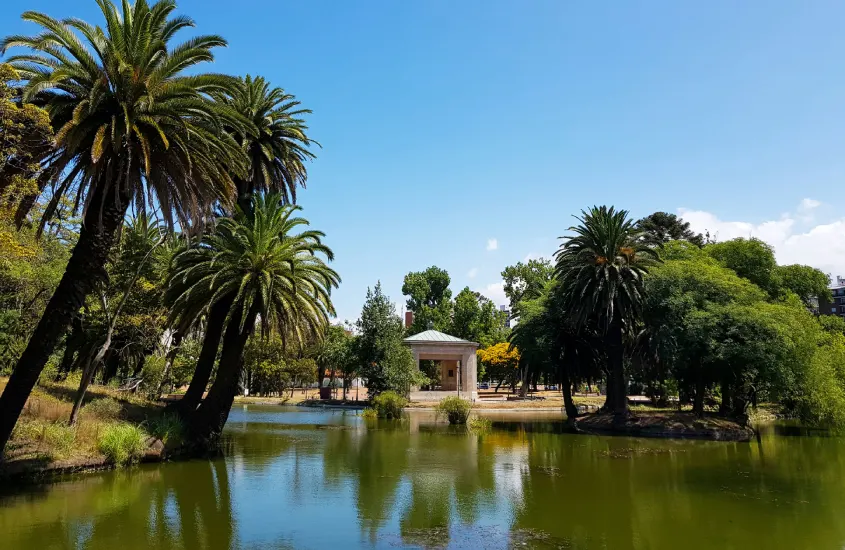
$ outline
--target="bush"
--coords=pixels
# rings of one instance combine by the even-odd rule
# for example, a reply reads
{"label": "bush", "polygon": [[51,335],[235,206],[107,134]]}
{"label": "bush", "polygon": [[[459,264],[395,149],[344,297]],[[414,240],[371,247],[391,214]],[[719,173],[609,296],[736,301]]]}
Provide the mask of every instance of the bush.
{"label": "bush", "polygon": [[150,435],[159,439],[164,443],[178,443],[182,441],[185,432],[185,428],[181,419],[176,414],[166,413],[159,416],[149,419],[147,425]]}
{"label": "bush", "polygon": [[159,392],[163,379],[166,362],[166,358],[155,354],[146,358],[140,375],[143,379],[141,386],[141,390],[148,400],[156,401],[161,397]]}
{"label": "bush", "polygon": [[99,450],[110,462],[120,465],[139,461],[146,448],[145,442],[147,435],[140,427],[130,424],[122,423],[107,427],[100,435],[98,446]]}
{"label": "bush", "polygon": [[362,418],[366,419],[367,420],[373,420],[377,418],[378,414],[375,409],[371,408],[368,407],[363,410],[361,414]]}
{"label": "bush", "polygon": [[492,427],[492,421],[488,418],[476,416],[470,418],[467,424],[467,427],[469,431],[477,433],[485,433],[491,431]]}
{"label": "bush", "polygon": [[83,413],[87,413],[98,418],[105,419],[116,419],[120,417],[122,413],[122,404],[114,398],[108,397],[95,399],[85,405],[82,410]]}
{"label": "bush", "polygon": [[407,406],[408,402],[404,397],[393,391],[386,391],[381,393],[373,399],[372,404],[379,418],[396,419],[400,418],[403,410]]}
{"label": "bush", "polygon": [[466,424],[468,418],[471,410],[471,403],[467,400],[454,396],[449,396],[440,401],[435,410],[438,417],[441,416],[446,416],[450,424]]}

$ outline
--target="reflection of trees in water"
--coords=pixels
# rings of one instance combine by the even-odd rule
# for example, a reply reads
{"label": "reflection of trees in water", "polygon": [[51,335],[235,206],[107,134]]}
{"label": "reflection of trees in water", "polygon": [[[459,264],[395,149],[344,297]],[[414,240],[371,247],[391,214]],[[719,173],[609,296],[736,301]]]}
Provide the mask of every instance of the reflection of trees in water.
{"label": "reflection of trees in water", "polygon": [[843,443],[817,438],[802,439],[762,437],[758,443],[734,443],[647,440],[535,434],[528,439],[530,467],[524,481],[524,504],[515,515],[514,530],[547,533],[555,543],[576,547],[629,548],[662,548],[760,547],[807,548],[840,547],[845,539],[845,526],[839,517],[845,503],[845,466],[841,452]]}
{"label": "reflection of trees in water", "polygon": [[[495,482],[492,457],[481,457],[478,452],[478,438],[463,433],[447,435],[440,431],[411,429],[407,423],[381,423],[377,429],[329,433],[324,452],[324,471],[329,485],[337,487],[346,479],[354,480],[358,516],[362,531],[374,542],[380,529],[397,511],[403,542],[427,547],[448,545],[450,527],[454,517],[467,524],[475,522],[483,505],[495,506]],[[407,501],[397,503],[399,496],[407,494]]]}
{"label": "reflection of trees in water", "polygon": [[[143,548],[166,550],[177,549],[225,549],[233,547],[234,522],[227,469],[222,459],[213,461],[196,461],[173,463],[165,467],[141,468],[131,471],[117,472],[56,486],[42,501],[31,507],[16,506],[8,511],[35,512],[38,516],[22,518],[20,525],[31,525],[32,529],[22,532],[3,525],[3,548]],[[4,523],[13,519],[4,511]]]}

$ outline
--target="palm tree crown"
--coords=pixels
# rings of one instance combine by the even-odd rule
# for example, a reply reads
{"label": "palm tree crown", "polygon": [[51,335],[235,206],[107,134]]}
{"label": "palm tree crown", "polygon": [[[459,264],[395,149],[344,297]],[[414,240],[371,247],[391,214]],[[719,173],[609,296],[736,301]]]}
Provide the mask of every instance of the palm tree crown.
{"label": "palm tree crown", "polygon": [[194,25],[190,18],[171,15],[176,6],[174,0],[161,0],[150,5],[145,0],[123,1],[122,12],[109,0],[97,0],[105,19],[105,29],[75,18],[57,20],[39,12],[25,12],[22,17],[41,26],[44,30],[36,36],[9,36],[0,43],[3,52],[14,45],[28,48],[31,52],[10,57],[8,61],[25,79],[24,99],[45,105],[56,132],[55,147],[47,160],[58,187],[44,215],[49,218],[60,197],[75,190],[76,204],[84,197],[89,206],[96,190],[102,192],[100,208],[109,188],[127,199],[133,199],[140,210],[152,199],[159,204],[165,221],[171,222],[174,213],[183,224],[208,209],[215,200],[228,201],[234,190],[230,174],[244,173],[246,161],[235,140],[221,129],[225,126],[241,128],[245,134],[251,129],[248,122],[214,103],[209,95],[232,89],[238,80],[218,74],[183,75],[185,69],[213,60],[212,48],[227,45],[224,39],[215,35],[198,36],[175,46],[171,44],[177,31]]}
{"label": "palm tree crown", "polygon": [[565,241],[556,253],[556,273],[567,309],[579,325],[593,318],[606,328],[613,321],[627,322],[639,317],[643,296],[643,276],[659,261],[656,252],[642,241],[640,231],[625,210],[617,210],[613,207],[600,206],[592,208],[578,217],[580,225],[568,229],[575,234]]}
{"label": "palm tree crown", "polygon": [[311,230],[294,233],[296,227],[309,224],[304,218],[293,216],[301,208],[282,204],[280,195],[272,194],[266,197],[254,197],[254,212],[248,213],[239,210],[235,218],[221,218],[215,232],[207,235],[199,243],[175,256],[166,299],[172,304],[173,322],[181,325],[198,317],[204,309],[225,298],[235,296],[230,316],[248,322],[250,312],[258,312],[264,334],[271,329],[304,341],[310,336],[322,333],[334,311],[330,296],[331,289],[339,284],[340,278],[320,256],[332,261],[333,252],[322,243],[323,232]]}
{"label": "palm tree crown", "polygon": [[307,175],[305,162],[315,157],[309,148],[313,142],[306,134],[308,128],[302,116],[312,112],[307,109],[299,108],[300,102],[280,88],[272,88],[264,78],[246,76],[232,89],[222,94],[216,94],[216,99],[250,121],[256,131],[248,133],[234,132],[248,159],[248,168],[245,178],[237,180],[239,197],[244,210],[253,192],[278,192],[286,203],[296,203],[296,185],[305,186]]}

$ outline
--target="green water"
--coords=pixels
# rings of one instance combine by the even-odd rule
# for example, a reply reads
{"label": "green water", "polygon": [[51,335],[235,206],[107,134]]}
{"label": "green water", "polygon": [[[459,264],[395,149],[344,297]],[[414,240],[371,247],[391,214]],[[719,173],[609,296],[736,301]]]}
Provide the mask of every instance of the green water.
{"label": "green water", "polygon": [[354,413],[251,406],[232,410],[223,458],[138,467],[129,471],[83,476],[44,486],[2,490],[0,497],[0,549],[141,549],[262,548],[409,548],[744,549],[795,548],[840,549],[845,545],[845,441],[772,428],[750,444],[578,436],[561,433],[558,415],[494,416],[494,432],[478,437],[435,423],[430,413],[418,412],[402,423],[383,423],[369,427]]}

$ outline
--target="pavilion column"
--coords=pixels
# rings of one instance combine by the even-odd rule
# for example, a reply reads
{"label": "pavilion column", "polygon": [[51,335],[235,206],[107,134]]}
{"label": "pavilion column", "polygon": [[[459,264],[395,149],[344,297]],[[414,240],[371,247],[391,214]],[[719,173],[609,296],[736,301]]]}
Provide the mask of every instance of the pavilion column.
{"label": "pavilion column", "polygon": [[474,348],[469,348],[462,354],[461,365],[461,379],[460,381],[462,393],[467,399],[474,402],[478,400],[477,383],[477,360]]}
{"label": "pavilion column", "polygon": [[[420,354],[418,350],[412,348],[412,352],[414,360],[415,366],[418,372],[420,371]],[[419,391],[419,386],[411,386],[410,391]]]}

